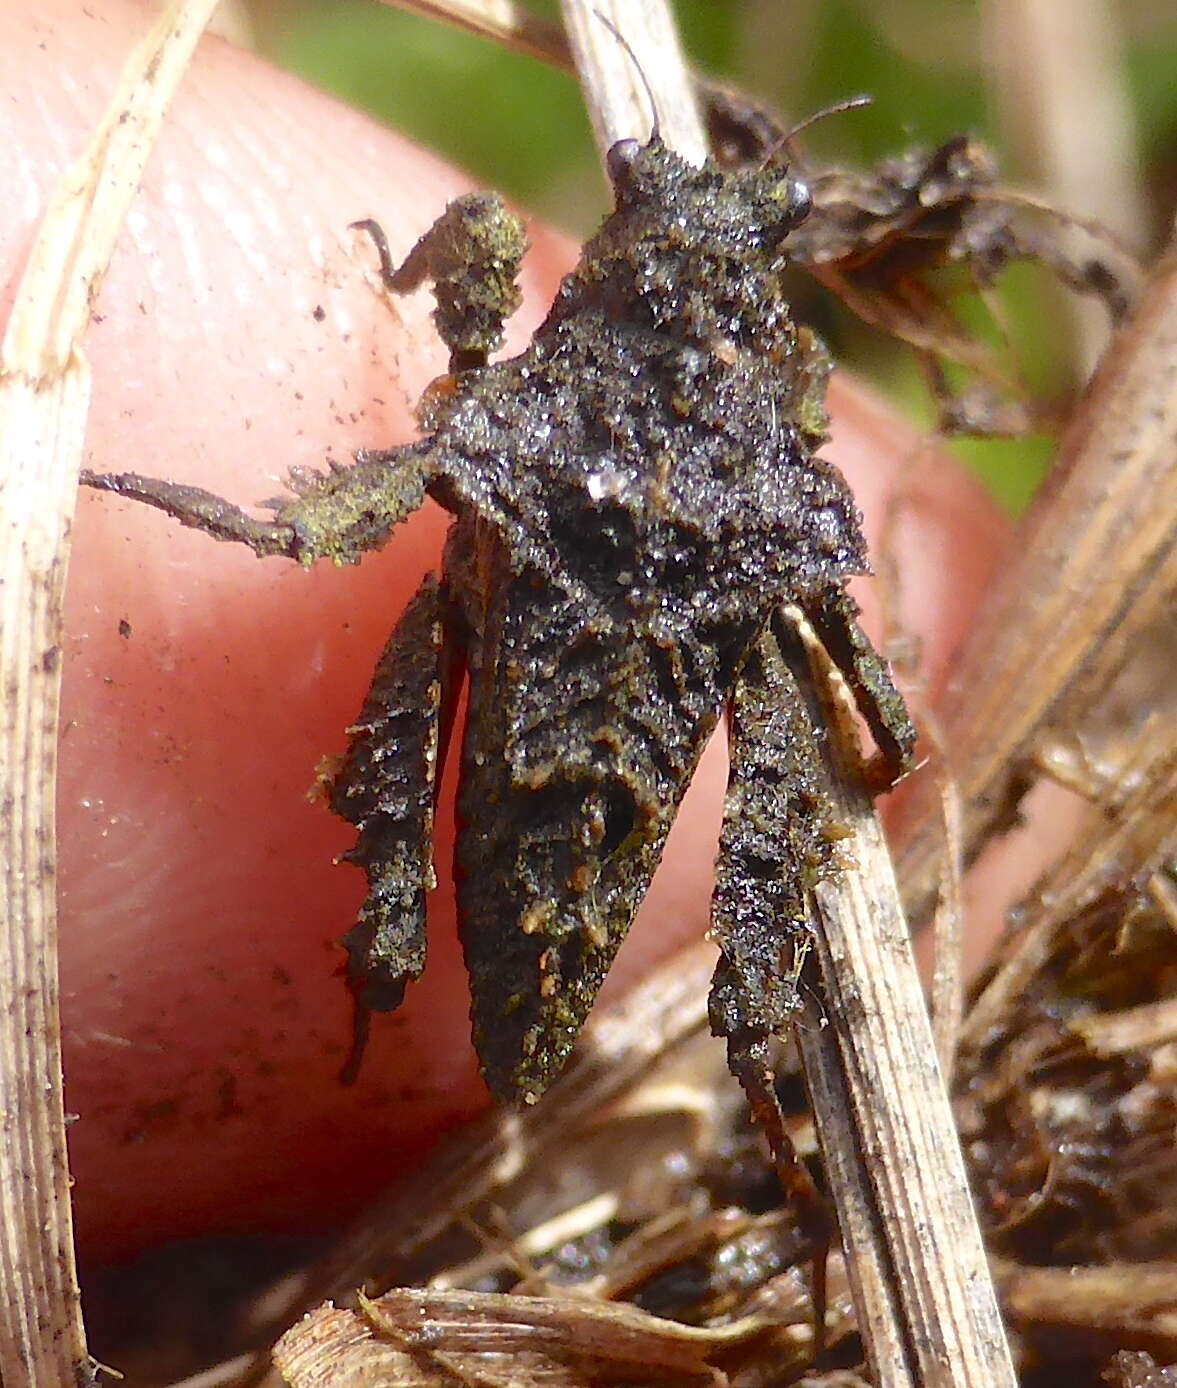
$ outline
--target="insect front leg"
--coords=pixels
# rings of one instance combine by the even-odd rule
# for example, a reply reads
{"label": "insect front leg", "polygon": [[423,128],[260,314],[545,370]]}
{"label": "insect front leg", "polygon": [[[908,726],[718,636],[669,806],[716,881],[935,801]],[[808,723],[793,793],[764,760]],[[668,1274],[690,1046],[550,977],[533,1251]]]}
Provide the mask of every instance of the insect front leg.
{"label": "insect front leg", "polygon": [[261,557],[279,555],[307,564],[323,557],[341,563],[357,561],[363,553],[381,546],[393,528],[423,504],[427,484],[433,474],[428,441],[385,451],[361,451],[352,466],[331,468],[327,473],[295,473],[291,478],[292,495],[273,503],[274,517],[268,521],[257,520],[236,505],[203,489],[133,474],[100,474],[83,469],[81,483],[141,501],[216,539],[245,544]]}
{"label": "insect front leg", "polygon": [[865,771],[872,792],[884,792],[911,769],[917,734],[901,694],[895,687],[887,661],[876,650],[858,622],[858,605],[839,585],[826,590],[817,601],[802,603],[803,611],[830,657],[849,683],[858,708],[878,746],[880,755]]}
{"label": "insect front leg", "polygon": [[756,1122],[766,1136],[784,1192],[795,1202],[802,1225],[814,1246],[814,1300],[819,1328],[824,1323],[824,1268],[831,1232],[829,1210],[794,1151],[776,1093],[771,1055],[771,1040],[786,1033],[799,1007],[799,976],[812,940],[810,894],[817,881],[834,867],[834,842],[829,829],[818,754],[805,702],[774,631],[769,627],[752,648],[733,692],[729,717],[731,767],[719,850],[710,935],[721,951],[708,1005],[712,1032],[726,1039],[730,1069],[743,1086]]}
{"label": "insect front leg", "polygon": [[355,1001],[354,1047],[342,1074],[346,1083],[355,1078],[365,1045],[371,1011],[393,1011],[402,1000],[407,983],[421,976],[426,956],[426,892],[435,885],[432,851],[433,812],[445,711],[451,708],[454,688],[445,635],[445,600],[436,579],[430,574],[404,612],[379,660],[359,718],[350,730],[351,746],[330,787],[330,808],[360,830],[356,844],[343,858],[365,869],[369,891],[355,924],[343,941],[349,955],[347,978]]}
{"label": "insect front leg", "polygon": [[409,292],[432,280],[436,306],[433,316],[438,333],[450,352],[450,372],[457,373],[485,365],[489,356],[502,343],[504,322],[522,302],[517,280],[527,242],[520,219],[508,211],[501,199],[495,194],[469,194],[452,201],[431,228],[423,234],[399,267],[394,267],[385,234],[377,222],[365,219],[352,225],[370,234],[379,253],[381,280],[389,291],[400,294]]}

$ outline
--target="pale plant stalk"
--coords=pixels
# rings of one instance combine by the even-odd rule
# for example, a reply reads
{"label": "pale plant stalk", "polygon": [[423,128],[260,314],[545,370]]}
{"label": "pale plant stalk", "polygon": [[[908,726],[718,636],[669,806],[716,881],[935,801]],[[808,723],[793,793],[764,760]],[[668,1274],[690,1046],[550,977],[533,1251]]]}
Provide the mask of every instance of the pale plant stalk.
{"label": "pale plant stalk", "polygon": [[[1131,103],[1124,79],[1125,68],[1117,5],[1111,0],[985,0],[981,10],[989,79],[1006,149],[1013,155],[1013,167],[1054,205],[1078,216],[1093,218],[1135,250],[1140,248],[1146,223],[1144,194],[1131,152],[1137,148]],[[1097,305],[1053,289],[1053,303],[1071,330],[1059,332],[1060,354],[1084,376],[1091,371],[1107,340],[1107,322]]]}
{"label": "pale plant stalk", "polygon": [[827,1012],[798,1032],[830,1186],[836,1204],[860,1333],[877,1388],[907,1385],[984,1388],[1017,1384],[949,1102],[886,840],[862,776],[854,718],[825,652],[800,622],[815,670],[815,689],[829,734],[821,740],[836,821],[850,831],[845,843],[850,866],[815,889],[817,949]]}
{"label": "pale plant stalk", "polygon": [[564,30],[514,0],[381,0],[388,6],[442,21],[467,32],[491,39],[511,49],[556,66],[571,70],[572,60]]}
{"label": "pale plant stalk", "polygon": [[[701,165],[707,153],[707,143],[672,14],[663,0],[563,0],[563,15],[600,155],[621,139],[647,140],[655,128],[667,146],[692,163]],[[658,109],[650,111],[651,99]]]}

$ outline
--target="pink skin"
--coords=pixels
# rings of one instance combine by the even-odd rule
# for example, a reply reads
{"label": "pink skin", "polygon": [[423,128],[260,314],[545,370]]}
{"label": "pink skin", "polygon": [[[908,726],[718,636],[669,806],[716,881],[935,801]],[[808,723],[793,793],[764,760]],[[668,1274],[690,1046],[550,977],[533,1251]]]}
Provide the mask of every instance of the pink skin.
{"label": "pink skin", "polygon": [[[102,1258],[200,1231],[323,1229],[487,1103],[470,1047],[448,872],[452,783],[443,799],[429,969],[395,1018],[378,1020],[360,1081],[349,1090],[336,1083],[351,1026],[337,943],[363,894],[361,873],[331,864],[351,832],[306,796],[321,756],[340,752],[382,642],[421,575],[436,560],[445,517],[429,506],[357,569],[303,571],[181,529],[145,508],[83,491],[78,506],[68,599],[60,797],[62,1006],[78,1226],[84,1252]],[[285,471],[412,436],[411,402],[445,364],[421,294],[390,309],[371,289],[372,253],[346,229],[351,219],[376,215],[403,250],[466,183],[392,134],[219,42],[208,41],[185,80],[116,253],[85,348],[95,373],[86,462],[97,470],[132,469],[201,484],[248,505],[278,493]],[[10,295],[51,187],[102,111],[120,62],[145,26],[147,10],[110,0],[95,14],[69,0],[0,5],[0,147],[11,152],[0,247]],[[1004,525],[973,483],[947,463],[913,473],[901,544],[905,620],[922,641],[933,685],[941,678],[1004,536]],[[652,890],[606,990],[614,997],[650,964],[704,931],[724,768],[722,748],[710,748]],[[918,441],[876,401],[843,379],[832,390],[836,431],[827,453],[848,474],[876,536],[883,505]],[[533,227],[524,308],[511,327],[511,348],[526,340],[575,248],[550,232]]]}

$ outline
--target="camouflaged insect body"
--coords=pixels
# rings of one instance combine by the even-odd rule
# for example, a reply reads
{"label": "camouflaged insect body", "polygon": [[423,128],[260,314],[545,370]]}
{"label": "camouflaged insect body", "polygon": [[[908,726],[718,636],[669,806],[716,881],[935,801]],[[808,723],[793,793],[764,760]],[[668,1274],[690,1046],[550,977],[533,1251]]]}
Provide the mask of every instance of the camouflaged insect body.
{"label": "camouflaged insect body", "polygon": [[[844,581],[867,570],[857,511],[843,478],[814,454],[824,435],[825,354],[791,319],[778,287],[789,233],[807,213],[808,193],[780,167],[733,173],[688,166],[654,138],[647,146],[622,141],[609,155],[617,205],[560,288],[547,318],[521,356],[485,365],[512,302],[522,234],[498,201],[481,196],[456,202],[386,282],[398,288],[429,278],[439,283],[437,322],[458,373],[428,391],[420,413],[427,437],[316,478],[295,479],[297,494],[264,523],[206,492],[128,475],[87,480],[149,502],[212,534],[299,559],[356,560],[430,494],[454,515],[440,578],[426,580],[387,645],[331,795],[333,808],[360,829],[350,859],[365,868],[371,892],[347,944],[361,1045],[367,1010],[391,1010],[423,967],[433,796],[464,666],[469,682],[468,716],[461,756],[457,858],[459,925],[472,985],[474,1037],[490,1088],[503,1098],[533,1101],[559,1072],[646,890],[703,745],[730,701],[736,735],[713,932],[722,954],[711,1018],[735,1057],[762,1069],[763,1042],[794,1008],[806,892],[818,867],[820,807],[808,789],[813,741],[768,618],[786,601],[810,615],[848,679],[894,773],[910,752],[912,729],[881,661],[858,629]],[[766,689],[789,704],[782,722],[765,702]],[[472,277],[467,313],[458,289]],[[773,798],[788,813],[773,825]]]}
{"label": "camouflaged insect body", "polygon": [[[820,435],[826,362],[809,338],[800,338],[776,289],[783,239],[803,209],[795,184],[778,170],[736,176],[693,170],[656,143],[617,161],[617,209],[588,245],[526,353],[467,375],[457,392],[432,407],[429,491],[458,516],[445,553],[445,588],[470,675],[469,714],[462,759],[457,858],[460,930],[473,987],[475,1040],[493,1090],[511,1096],[536,1096],[559,1069],[644,895],[681,797],[752,641],[781,600],[815,597],[865,567],[857,514],[842,478],[812,453]],[[417,971],[415,944],[392,965]]]}

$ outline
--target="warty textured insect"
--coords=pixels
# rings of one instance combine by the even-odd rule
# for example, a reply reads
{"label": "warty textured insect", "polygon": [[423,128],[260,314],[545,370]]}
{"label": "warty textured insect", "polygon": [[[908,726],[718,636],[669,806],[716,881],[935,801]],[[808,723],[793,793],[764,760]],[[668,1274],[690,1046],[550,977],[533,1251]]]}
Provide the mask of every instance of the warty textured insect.
{"label": "warty textured insect", "polygon": [[883,662],[860,631],[845,581],[867,570],[858,514],[844,479],[815,453],[824,438],[827,357],[808,331],[795,325],[778,287],[788,236],[808,212],[807,190],[781,166],[732,172],[688,166],[655,138],[620,142],[608,156],[616,206],[559,289],[547,319],[521,356],[488,364],[514,300],[523,231],[495,197],[458,199],[394,273],[381,246],[385,279],[398,290],[432,279],[452,374],[429,390],[419,412],[425,437],[402,447],[359,455],[354,466],[292,483],[296,493],[265,522],[204,491],[131,475],[86,477],[90,484],[141,499],[218,538],[246,543],[260,555],[356,562],[430,495],[453,514],[440,577],[427,579],[392,633],[330,795],[333,808],[360,831],[348,857],[368,874],[369,897],[346,941],[360,1047],[368,1012],[393,1010],[424,965],[434,792],[464,669],[470,710],[462,747],[456,856],[460,929],[472,986],[474,1038],[490,1089],[507,1100],[534,1102],[560,1070],[647,888],[699,754],[725,709],[731,712],[732,764],[715,892],[713,936],[721,950],[710,1016],[745,1084],[797,1007],[797,973],[808,943],[808,890],[835,860],[813,745],[816,733],[797,686],[798,642],[781,609],[799,607],[848,681],[882,754],[878,785],[889,784],[908,763],[915,735]]}

